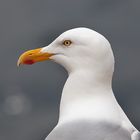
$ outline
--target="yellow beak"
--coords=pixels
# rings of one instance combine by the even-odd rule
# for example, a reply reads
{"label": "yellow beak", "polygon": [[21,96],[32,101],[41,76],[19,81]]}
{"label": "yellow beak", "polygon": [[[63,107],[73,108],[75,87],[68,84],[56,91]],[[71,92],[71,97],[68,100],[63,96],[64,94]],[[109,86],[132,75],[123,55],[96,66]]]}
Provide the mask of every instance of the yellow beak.
{"label": "yellow beak", "polygon": [[19,58],[17,64],[17,66],[20,66],[20,64],[25,64],[29,65],[33,64],[37,62],[48,60],[50,60],[50,57],[53,55],[55,55],[50,53],[44,52],[46,53],[42,52],[41,51],[42,48],[37,48],[39,49],[30,50],[23,53]]}

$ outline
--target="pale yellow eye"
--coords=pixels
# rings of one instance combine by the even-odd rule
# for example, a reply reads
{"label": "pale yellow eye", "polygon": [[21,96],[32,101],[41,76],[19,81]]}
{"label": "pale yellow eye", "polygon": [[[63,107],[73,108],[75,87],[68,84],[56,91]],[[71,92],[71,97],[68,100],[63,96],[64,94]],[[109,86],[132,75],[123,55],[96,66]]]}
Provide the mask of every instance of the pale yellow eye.
{"label": "pale yellow eye", "polygon": [[65,40],[63,43],[63,45],[68,46],[70,46],[72,42],[69,40]]}

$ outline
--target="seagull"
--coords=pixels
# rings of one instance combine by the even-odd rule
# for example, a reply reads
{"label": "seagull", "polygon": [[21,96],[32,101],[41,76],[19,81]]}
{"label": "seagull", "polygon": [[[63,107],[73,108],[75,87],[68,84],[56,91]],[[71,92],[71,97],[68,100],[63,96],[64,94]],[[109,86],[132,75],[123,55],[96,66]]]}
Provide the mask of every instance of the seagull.
{"label": "seagull", "polygon": [[114,70],[114,56],[109,42],[104,36],[97,32],[91,29],[83,27],[79,27],[64,32],[49,45],[42,48],[27,51],[20,56],[17,63],[18,66],[22,64],[32,64],[46,60],[51,60],[61,65],[66,69],[68,73],[68,77],[63,89],[62,94],[60,106],[60,110],[58,122],[55,127],[47,137],[46,140],[140,140],[140,132],[135,128],[126,115],[118,103],[114,95],[112,88],[112,78]]}

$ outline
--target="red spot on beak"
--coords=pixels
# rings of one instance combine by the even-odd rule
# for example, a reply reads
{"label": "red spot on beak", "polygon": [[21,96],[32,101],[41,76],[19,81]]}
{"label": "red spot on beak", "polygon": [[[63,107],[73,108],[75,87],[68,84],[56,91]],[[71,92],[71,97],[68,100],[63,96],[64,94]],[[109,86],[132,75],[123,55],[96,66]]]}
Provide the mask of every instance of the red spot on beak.
{"label": "red spot on beak", "polygon": [[23,62],[25,63],[24,64],[30,65],[34,63],[36,63],[32,60],[27,60]]}

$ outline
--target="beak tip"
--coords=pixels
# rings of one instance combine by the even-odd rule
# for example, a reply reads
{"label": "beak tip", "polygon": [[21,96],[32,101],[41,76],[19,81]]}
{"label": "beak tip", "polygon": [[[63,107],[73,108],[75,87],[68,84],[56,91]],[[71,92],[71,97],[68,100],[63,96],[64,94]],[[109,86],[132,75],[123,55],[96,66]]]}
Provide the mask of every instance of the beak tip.
{"label": "beak tip", "polygon": [[17,67],[20,67],[20,64],[17,64]]}
{"label": "beak tip", "polygon": [[17,67],[20,67],[21,63],[20,60],[18,60],[17,65]]}

